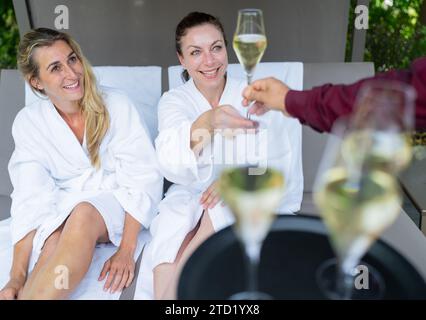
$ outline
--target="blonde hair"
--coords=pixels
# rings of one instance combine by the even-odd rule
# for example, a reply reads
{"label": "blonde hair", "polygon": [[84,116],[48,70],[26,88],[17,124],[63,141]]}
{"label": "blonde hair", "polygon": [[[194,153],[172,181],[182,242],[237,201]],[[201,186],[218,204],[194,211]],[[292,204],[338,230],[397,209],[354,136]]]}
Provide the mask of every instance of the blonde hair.
{"label": "blonde hair", "polygon": [[34,53],[37,48],[44,47],[48,47],[61,40],[66,42],[74,52],[82,64],[84,72],[84,95],[79,104],[82,110],[85,121],[86,137],[87,148],[90,156],[91,163],[95,168],[99,169],[101,164],[99,154],[99,150],[101,143],[109,128],[110,124],[109,114],[101,95],[97,87],[96,80],[91,65],[82,53],[81,49],[77,42],[71,38],[68,34],[47,28],[39,28],[30,31],[24,35],[19,44],[17,61],[19,69],[34,92],[46,96],[45,92],[31,85],[31,80],[39,77],[39,66],[34,57]]}

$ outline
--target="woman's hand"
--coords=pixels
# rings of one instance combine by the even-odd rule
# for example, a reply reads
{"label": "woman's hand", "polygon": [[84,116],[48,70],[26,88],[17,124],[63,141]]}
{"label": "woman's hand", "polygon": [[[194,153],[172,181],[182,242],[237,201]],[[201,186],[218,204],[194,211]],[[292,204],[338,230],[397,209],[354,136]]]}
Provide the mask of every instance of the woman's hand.
{"label": "woman's hand", "polygon": [[109,259],[105,263],[101,272],[100,276],[98,280],[100,281],[104,280],[108,273],[108,277],[104,285],[104,291],[110,289],[110,293],[114,293],[117,291],[122,291],[125,287],[127,288],[131,283],[134,277],[135,267],[135,262],[133,257],[134,251],[132,250],[124,249],[120,247],[114,255]]}
{"label": "woman's hand", "polygon": [[253,129],[257,128],[257,123],[242,116],[240,114],[233,106],[229,105],[222,105],[217,107],[210,110],[211,114],[210,120],[211,124],[210,124],[212,129]]}
{"label": "woman's hand", "polygon": [[240,114],[233,106],[229,105],[222,105],[213,108],[201,114],[194,122],[191,127],[191,136],[197,135],[198,137],[197,130],[208,130],[209,134],[214,134],[214,130],[225,129],[254,129],[258,127],[258,122],[250,120],[240,115]]}
{"label": "woman's hand", "polygon": [[11,278],[8,282],[0,292],[0,300],[17,300],[24,286],[25,281],[26,280],[22,279]]}
{"label": "woman's hand", "polygon": [[191,127],[191,149],[198,155],[204,147],[211,142],[216,130],[223,130],[222,134],[228,137],[231,137],[242,132],[234,129],[255,129],[258,127],[258,123],[243,117],[235,108],[230,105],[221,105],[203,113],[193,123]]}
{"label": "woman's hand", "polygon": [[[218,180],[216,180],[204,191],[201,197],[200,202],[204,209],[210,209],[214,208],[221,199],[219,192],[219,184]],[[224,206],[223,202],[221,206]]]}

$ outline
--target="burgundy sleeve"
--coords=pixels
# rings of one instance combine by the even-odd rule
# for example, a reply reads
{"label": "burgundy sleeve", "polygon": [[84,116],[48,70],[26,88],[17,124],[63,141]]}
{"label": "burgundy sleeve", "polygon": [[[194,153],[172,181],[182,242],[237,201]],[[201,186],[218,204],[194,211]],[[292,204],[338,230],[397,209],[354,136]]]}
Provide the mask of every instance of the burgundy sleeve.
{"label": "burgundy sleeve", "polygon": [[318,131],[330,131],[335,120],[351,112],[355,101],[356,96],[360,88],[365,82],[380,79],[398,80],[409,84],[413,86],[417,93],[415,114],[416,118],[416,128],[419,130],[426,129],[426,57],[414,61],[409,70],[391,71],[379,74],[373,77],[364,79],[350,85],[336,85],[326,84],[309,90],[301,91],[290,90],[285,99],[286,110],[292,116],[299,119],[302,124],[306,124]]}

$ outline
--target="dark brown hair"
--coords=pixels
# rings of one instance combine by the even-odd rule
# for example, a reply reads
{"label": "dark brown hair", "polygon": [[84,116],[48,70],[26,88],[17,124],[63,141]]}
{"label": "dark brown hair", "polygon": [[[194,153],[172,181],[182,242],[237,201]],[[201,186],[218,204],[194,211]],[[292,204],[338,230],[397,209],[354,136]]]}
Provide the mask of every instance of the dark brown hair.
{"label": "dark brown hair", "polygon": [[[226,47],[227,42],[223,26],[218,18],[206,13],[200,12],[191,12],[182,19],[179,23],[176,28],[175,36],[175,40],[176,50],[179,55],[182,55],[181,44],[181,38],[186,35],[188,29],[205,24],[210,24],[216,27],[221,33],[223,37]],[[190,77],[186,69],[182,73],[182,77],[184,81],[188,81]]]}

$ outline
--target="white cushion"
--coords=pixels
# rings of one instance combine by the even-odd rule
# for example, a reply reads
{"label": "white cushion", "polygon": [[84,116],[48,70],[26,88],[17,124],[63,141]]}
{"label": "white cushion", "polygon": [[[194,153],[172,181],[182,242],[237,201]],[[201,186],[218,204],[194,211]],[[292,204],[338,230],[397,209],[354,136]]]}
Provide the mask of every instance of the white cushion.
{"label": "white cushion", "polygon": [[[292,89],[299,90],[303,90],[303,63],[299,62],[261,62],[256,69],[253,78],[254,80],[272,76],[284,82]],[[185,82],[181,79],[181,74],[183,70],[182,66],[172,66],[168,68],[169,84],[169,89],[171,89],[181,85]],[[227,70],[230,77],[238,79],[246,79],[244,71],[240,64],[229,64]]]}
{"label": "white cushion", "polygon": [[[162,92],[161,83],[161,67],[155,66],[134,67],[112,66],[93,67],[99,85],[116,88],[126,93],[134,103],[140,115],[148,129],[153,140],[157,135],[157,105]],[[28,84],[26,84],[25,95],[25,104],[27,105],[41,98],[34,94]]]}

